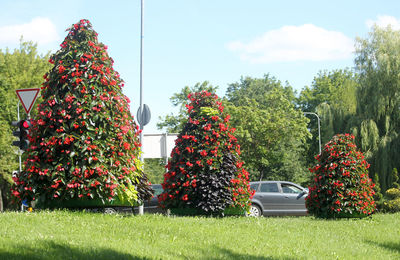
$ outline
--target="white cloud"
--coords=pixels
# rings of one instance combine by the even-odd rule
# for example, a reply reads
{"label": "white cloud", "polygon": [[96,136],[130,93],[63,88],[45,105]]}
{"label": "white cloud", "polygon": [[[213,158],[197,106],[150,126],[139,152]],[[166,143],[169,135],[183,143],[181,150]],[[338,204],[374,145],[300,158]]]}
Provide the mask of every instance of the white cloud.
{"label": "white cloud", "polygon": [[32,41],[39,44],[45,44],[60,40],[55,26],[50,19],[41,17],[37,17],[33,19],[29,23],[12,25],[2,26],[0,28],[0,44],[12,44],[19,43],[21,35],[25,41]]}
{"label": "white cloud", "polygon": [[385,28],[389,25],[391,25],[392,29],[396,30],[400,30],[400,20],[392,16],[386,15],[378,15],[376,20],[374,20],[370,19],[366,21],[366,24],[368,28],[371,28],[374,24],[378,26],[378,27]]}
{"label": "white cloud", "polygon": [[354,41],[340,32],[330,31],[312,24],[305,24],[300,26],[284,26],[276,30],[269,31],[247,43],[236,41],[228,43],[227,48],[240,54],[241,59],[253,63],[266,63],[288,61],[317,61],[345,59],[351,57],[354,47]]}

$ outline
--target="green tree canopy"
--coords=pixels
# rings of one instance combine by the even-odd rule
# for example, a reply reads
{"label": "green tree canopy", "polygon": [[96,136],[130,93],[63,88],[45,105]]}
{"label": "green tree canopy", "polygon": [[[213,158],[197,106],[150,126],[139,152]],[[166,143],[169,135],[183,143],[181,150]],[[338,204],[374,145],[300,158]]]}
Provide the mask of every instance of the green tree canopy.
{"label": "green tree canopy", "polygon": [[[317,113],[321,120],[321,143],[327,143],[335,134],[349,132],[354,123],[354,117],[356,112],[357,100],[356,93],[358,86],[357,77],[349,68],[344,70],[320,71],[313,81],[310,87],[303,88],[298,98],[297,102],[302,111],[307,112],[312,112]],[[310,116],[309,128],[313,137],[309,142],[310,148],[308,158],[312,159],[314,155],[319,153],[318,140],[318,127],[316,117]]]}
{"label": "green tree canopy", "polygon": [[304,144],[309,135],[307,128],[307,120],[301,111],[295,108],[294,103],[294,92],[290,86],[284,86],[278,81],[266,74],[263,78],[258,79],[249,77],[242,78],[240,82],[231,84],[228,88],[225,101],[227,112],[232,115],[232,125],[237,129],[236,135],[242,146],[242,157],[246,164],[252,174],[251,178],[254,180],[258,178],[288,180],[302,182],[306,180],[306,170],[303,157],[304,149]]}

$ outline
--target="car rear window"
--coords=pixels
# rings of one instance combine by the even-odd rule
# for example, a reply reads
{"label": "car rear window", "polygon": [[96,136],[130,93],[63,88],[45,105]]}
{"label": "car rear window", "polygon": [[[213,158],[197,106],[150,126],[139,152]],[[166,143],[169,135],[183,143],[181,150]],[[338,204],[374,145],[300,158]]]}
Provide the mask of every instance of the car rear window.
{"label": "car rear window", "polygon": [[261,185],[260,192],[279,192],[278,188],[277,183],[262,183]]}

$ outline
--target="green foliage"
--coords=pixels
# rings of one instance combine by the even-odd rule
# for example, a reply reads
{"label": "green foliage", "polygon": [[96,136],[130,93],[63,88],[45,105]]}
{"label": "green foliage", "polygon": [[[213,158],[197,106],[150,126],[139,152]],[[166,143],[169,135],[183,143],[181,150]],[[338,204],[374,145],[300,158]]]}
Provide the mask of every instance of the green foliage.
{"label": "green foliage", "polygon": [[383,207],[386,212],[400,212],[400,189],[398,188],[391,188],[386,191],[387,202],[386,200],[384,203],[384,207]]}
{"label": "green foliage", "polygon": [[188,98],[191,102],[186,105],[189,115],[183,128],[176,141],[176,145],[171,153],[171,159],[167,166],[168,171],[164,177],[163,187],[164,191],[159,197],[159,201],[162,207],[188,211],[193,211],[197,214],[221,214],[232,208],[239,209],[242,214],[248,209],[252,195],[248,181],[248,172],[242,167],[243,163],[240,159],[240,146],[233,134],[235,130],[230,127],[229,118],[231,117],[223,112],[224,108],[217,95],[206,91],[188,94]]}
{"label": "green foliage", "polygon": [[391,200],[395,199],[400,198],[400,189],[396,188],[391,188],[386,191],[386,195],[389,200]]}
{"label": "green foliage", "polygon": [[399,179],[397,168],[393,168],[392,173],[392,188],[394,188],[399,189],[400,188]]}
{"label": "green foliage", "polygon": [[232,125],[237,129],[236,135],[242,146],[242,157],[250,171],[252,180],[264,179],[293,181],[303,183],[306,179],[306,168],[304,164],[304,145],[309,135],[307,128],[307,120],[301,111],[295,108],[293,103],[294,97],[294,93],[289,86],[283,87],[280,82],[266,75],[262,79],[244,78],[238,83],[231,84],[227,91],[225,103],[227,112],[232,115]]}
{"label": "green foliage", "polygon": [[[17,108],[18,98],[14,90],[28,88],[37,88],[41,86],[43,74],[51,67],[47,62],[49,55],[39,55],[37,52],[37,46],[31,42],[24,42],[21,38],[20,48],[16,49],[11,52],[7,49],[4,51],[0,50],[0,187],[4,203],[4,208],[9,208],[14,207],[10,204],[11,200],[10,185],[13,182],[11,176],[13,171],[18,169],[18,163],[17,148],[11,145],[15,137],[12,136],[12,131],[11,122],[17,120]],[[25,118],[25,113],[20,105],[20,112],[21,118]]]}
{"label": "green foliage", "polygon": [[374,189],[375,193],[373,197],[375,202],[376,202],[376,206],[379,211],[383,209],[383,205],[384,201],[383,195],[381,191],[379,179],[379,174],[375,174],[373,180],[373,181],[375,185]]}
{"label": "green foliage", "polygon": [[30,137],[31,144],[25,164],[25,170],[14,179],[16,184],[13,189],[13,193],[17,198],[30,200],[41,199],[52,201],[96,199],[103,201],[111,201],[117,198],[132,205],[138,200],[144,200],[150,196],[151,192],[139,158],[140,154],[140,147],[138,135],[138,128],[129,110],[129,100],[122,92],[123,82],[112,66],[114,62],[108,55],[106,46],[98,41],[96,33],[88,20],[81,20],[69,28],[67,36],[61,45],[61,49],[51,56],[49,62],[54,65],[44,77],[45,81],[42,88],[43,101],[38,107],[38,114],[34,119]]}
{"label": "green foliage", "polygon": [[170,100],[175,108],[176,106],[179,110],[177,115],[171,114],[164,117],[159,117],[160,122],[157,123],[157,127],[159,130],[164,129],[170,133],[177,133],[181,132],[185,123],[187,119],[186,106],[188,103],[187,97],[190,93],[194,93],[203,91],[207,91],[211,93],[215,93],[218,87],[211,86],[207,80],[202,83],[196,83],[193,87],[186,86],[178,93],[174,93]]}
{"label": "green foliage", "polygon": [[[356,112],[357,99],[356,98],[356,92],[358,88],[357,77],[352,71],[348,69],[342,70],[320,71],[313,81],[311,87],[306,87],[301,91],[297,102],[302,111],[307,112],[314,112],[318,114],[321,120],[320,124],[321,130],[321,143],[326,143],[337,133],[342,133],[349,132],[353,126],[354,116]],[[312,159],[314,155],[319,153],[318,140],[318,123],[316,117],[310,116],[310,122],[308,127],[312,134],[313,138],[307,141],[309,145],[308,158],[308,163],[313,163]]]}
{"label": "green foliage", "polygon": [[387,201],[384,202],[384,208],[385,212],[389,212],[393,213],[396,212],[400,212],[400,198],[396,198],[398,199],[395,199]]}
{"label": "green foliage", "polygon": [[145,158],[144,161],[144,170],[150,182],[154,184],[159,184],[163,182],[165,171],[165,159],[161,158]]}
{"label": "green foliage", "polygon": [[369,164],[364,159],[362,153],[358,151],[354,143],[354,136],[340,134],[334,136],[331,141],[326,144],[321,154],[316,157],[319,163],[310,170],[314,174],[314,178],[309,188],[309,194],[306,199],[306,206],[309,213],[318,217],[326,218],[347,217],[364,217],[372,214],[375,209],[375,201],[373,200],[374,190],[374,185],[368,175]]}
{"label": "green foliage", "polygon": [[398,76],[400,72],[400,32],[389,27],[383,29],[375,26],[369,34],[368,39],[357,38],[356,43],[356,56],[355,63],[359,76],[360,87],[357,93],[357,115],[359,123],[357,132],[360,133],[357,137],[372,166],[370,170],[373,173],[379,173],[382,191],[384,191],[392,186],[392,168],[400,168],[400,137],[399,135],[400,123],[400,79]]}

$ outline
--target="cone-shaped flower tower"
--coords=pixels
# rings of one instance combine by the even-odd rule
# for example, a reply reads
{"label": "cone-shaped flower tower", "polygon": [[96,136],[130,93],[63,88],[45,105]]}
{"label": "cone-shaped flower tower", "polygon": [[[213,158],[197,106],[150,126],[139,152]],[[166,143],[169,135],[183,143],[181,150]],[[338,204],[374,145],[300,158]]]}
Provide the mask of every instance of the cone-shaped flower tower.
{"label": "cone-shaped flower tower", "polygon": [[333,139],[325,145],[321,154],[316,157],[319,163],[309,171],[315,174],[309,189],[309,194],[306,199],[306,205],[309,213],[318,217],[326,218],[345,217],[364,217],[372,214],[375,209],[375,203],[373,197],[375,193],[373,189],[374,185],[368,175],[368,170],[369,164],[365,161],[362,153],[358,151],[354,142],[354,136],[347,134],[340,134],[333,137]]}
{"label": "cone-shaped flower tower", "polygon": [[59,50],[49,60],[54,66],[44,77],[45,81],[41,93],[43,101],[38,107],[38,114],[33,123],[31,134],[31,144],[25,164],[25,170],[14,179],[16,184],[13,189],[13,194],[19,198],[33,200],[39,197],[46,200],[97,199],[107,202],[117,199],[133,204],[139,199],[146,199],[151,193],[151,189],[138,158],[140,154],[139,131],[129,110],[129,100],[122,92],[123,83],[118,73],[113,68],[113,60],[108,56],[107,47],[98,41],[96,33],[88,20],[81,20],[71,27]]}
{"label": "cone-shaped flower tower", "polygon": [[229,126],[229,115],[223,114],[223,107],[217,95],[204,91],[188,95],[191,103],[187,105],[189,118],[178,138],[175,147],[171,153],[171,159],[167,166],[168,170],[164,177],[164,193],[159,196],[161,206],[172,209],[187,209],[195,214],[220,214],[232,209],[243,212],[248,209],[253,193],[249,186],[248,173],[243,167],[243,163],[240,159],[240,147],[234,135],[234,129]]}

